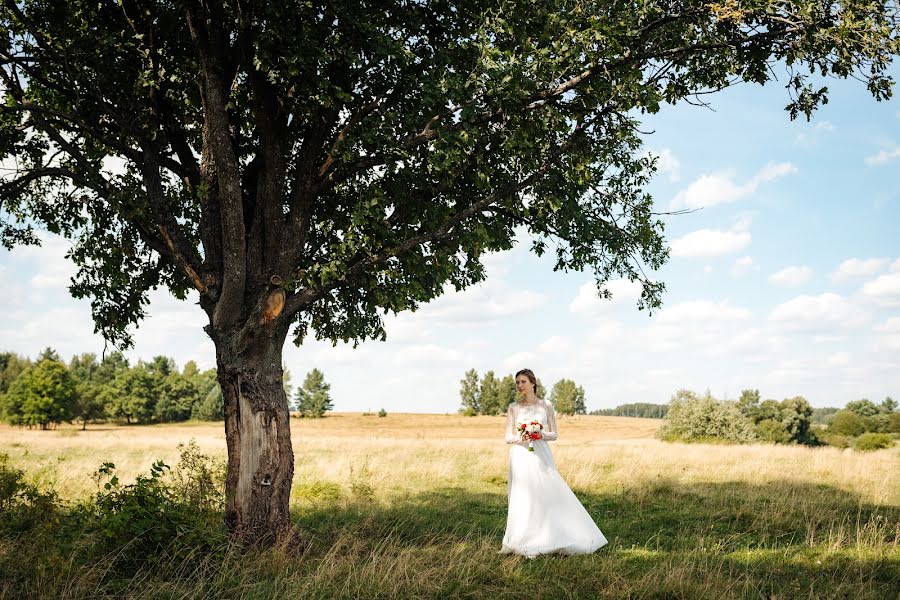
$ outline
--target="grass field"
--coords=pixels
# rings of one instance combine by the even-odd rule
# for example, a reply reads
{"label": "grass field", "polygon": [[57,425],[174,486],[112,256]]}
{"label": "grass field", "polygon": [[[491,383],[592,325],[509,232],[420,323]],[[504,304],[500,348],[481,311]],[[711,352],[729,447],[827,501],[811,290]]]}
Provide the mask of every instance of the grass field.
{"label": "grass field", "polygon": [[[864,454],[830,448],[665,444],[652,438],[661,421],[613,417],[560,417],[560,440],[551,444],[559,469],[611,543],[592,556],[524,558],[497,554],[505,525],[508,447],[502,441],[504,417],[392,414],[384,418],[338,413],[319,420],[294,420],[292,432],[296,464],[291,510],[311,545],[307,553],[297,558],[273,551],[215,560],[196,555],[164,569],[147,569],[128,581],[109,582],[86,566],[64,584],[41,578],[28,590],[0,587],[0,595],[113,596],[148,598],[264,598],[276,596],[314,598],[464,597],[469,598],[898,598],[900,590],[900,448]],[[91,426],[84,432],[72,427],[43,432],[0,427],[0,450],[35,483],[52,487],[72,502],[97,490],[90,475],[104,461],[114,462],[123,481],[146,472],[156,458],[175,464],[178,443],[194,439],[204,452],[224,459],[224,433],[221,424],[192,423],[154,426]],[[0,560],[11,560],[19,542],[5,538],[0,549]]]}

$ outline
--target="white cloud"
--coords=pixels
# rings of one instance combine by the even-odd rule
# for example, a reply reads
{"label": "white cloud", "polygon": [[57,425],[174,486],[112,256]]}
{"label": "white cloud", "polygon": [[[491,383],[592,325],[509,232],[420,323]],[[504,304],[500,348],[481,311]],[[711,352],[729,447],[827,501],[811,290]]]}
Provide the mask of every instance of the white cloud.
{"label": "white cloud", "polygon": [[517,371],[523,368],[530,368],[535,371],[535,363],[537,360],[537,356],[534,352],[522,351],[513,354],[504,359],[502,363],[505,369]]}
{"label": "white cloud", "polygon": [[680,161],[677,159],[669,148],[664,148],[657,153],[652,151],[645,153],[645,155],[657,156],[657,161],[656,165],[658,173],[667,174],[669,182],[676,182],[680,180]]}
{"label": "white cloud", "polygon": [[433,344],[425,344],[423,345],[413,345],[399,349],[394,353],[393,358],[394,362],[400,365],[415,363],[423,363],[427,364],[436,363],[461,363],[464,357],[461,352],[453,348],[444,347]]}
{"label": "white cloud", "polygon": [[770,163],[765,166],[753,177],[743,184],[737,184],[734,180],[735,174],[734,169],[701,176],[674,197],[672,201],[672,209],[710,207],[720,204],[731,203],[756,192],[760,185],[797,172],[797,167],[790,163]]}
{"label": "white cloud", "polygon": [[642,290],[641,282],[633,282],[626,279],[615,279],[605,283],[603,287],[611,292],[613,298],[607,299],[598,298],[598,291],[595,282],[587,282],[580,287],[577,295],[568,306],[571,312],[588,315],[595,315],[609,312],[613,307],[627,303],[635,304]]}
{"label": "white cloud", "polygon": [[883,165],[900,156],[900,147],[897,147],[891,150],[881,150],[878,154],[866,157],[865,162],[867,165],[872,166]]}
{"label": "white cloud", "polygon": [[850,363],[851,357],[850,353],[846,352],[839,352],[829,355],[826,360],[826,364],[830,367],[839,367],[848,365]]}
{"label": "white cloud", "polygon": [[538,346],[539,351],[543,353],[556,353],[567,352],[572,348],[572,344],[569,340],[557,335],[553,335],[547,339]]}
{"label": "white cloud", "polygon": [[487,280],[457,293],[450,285],[445,286],[445,294],[420,308],[417,312],[420,318],[429,322],[451,322],[455,324],[479,324],[532,313],[546,303],[546,295],[527,289],[515,289],[508,286],[500,277]]}
{"label": "white cloud", "polygon": [[769,276],[769,280],[772,284],[783,286],[798,286],[808,282],[811,279],[813,272],[811,268],[804,266],[789,266]]}
{"label": "white cloud", "polygon": [[754,264],[752,257],[748,256],[744,256],[735,260],[735,261],[730,270],[731,276],[736,278],[744,276],[750,272],[759,270],[758,266]]}
{"label": "white cloud", "polygon": [[900,271],[894,271],[890,273],[882,275],[873,280],[866,283],[862,289],[862,294],[879,305],[887,307],[900,307]]}
{"label": "white cloud", "polygon": [[874,328],[875,331],[889,333],[900,333],[900,317],[889,317],[884,323],[876,325]]}
{"label": "white cloud", "polygon": [[826,121],[820,121],[813,125],[806,125],[805,130],[797,134],[795,141],[798,145],[809,147],[816,146],[824,135],[833,132],[836,128],[833,123]]}
{"label": "white cloud", "polygon": [[673,323],[725,321],[740,321],[748,319],[752,316],[752,312],[745,308],[730,306],[727,301],[714,302],[705,300],[694,300],[679,303],[672,306],[661,309],[658,318],[659,322],[666,323]]}
{"label": "white cloud", "polygon": [[672,257],[711,257],[725,255],[741,251],[750,244],[752,237],[748,231],[726,231],[710,229],[702,229],[687,234],[671,242]]}
{"label": "white cloud", "polygon": [[837,283],[842,283],[857,278],[870,276],[884,269],[889,262],[889,258],[878,258],[862,259],[853,258],[843,261],[831,275],[832,282]]}
{"label": "white cloud", "polygon": [[817,296],[801,295],[778,305],[774,307],[769,316],[769,321],[779,328],[785,331],[791,331],[830,332],[836,329],[842,329],[859,326],[868,321],[869,315],[839,295],[832,293],[824,293]]}
{"label": "white cloud", "polygon": [[884,348],[891,350],[895,350],[900,349],[900,317],[890,317],[884,322],[876,325],[873,329],[878,335],[873,344],[875,347],[876,352]]}

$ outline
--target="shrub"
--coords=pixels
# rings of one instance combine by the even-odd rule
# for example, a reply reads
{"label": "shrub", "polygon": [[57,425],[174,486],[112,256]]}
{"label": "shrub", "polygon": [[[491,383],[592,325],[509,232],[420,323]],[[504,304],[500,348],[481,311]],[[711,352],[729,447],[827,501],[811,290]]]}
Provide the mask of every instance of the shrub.
{"label": "shrub", "polygon": [[882,433],[864,433],[856,439],[853,446],[855,450],[862,451],[872,451],[885,448],[891,448],[894,444],[894,439],[890,434]]}
{"label": "shrub", "polygon": [[84,535],[94,539],[91,549],[96,558],[114,556],[111,572],[127,577],[148,564],[179,559],[186,553],[200,552],[210,554],[225,547],[227,532],[220,517],[224,506],[224,485],[219,475],[225,470],[200,452],[193,441],[188,446],[180,445],[181,461],[173,474],[163,461],[154,461],[149,475],[138,475],[133,484],[123,485],[116,474],[114,464],[106,461],[94,474],[99,490],[89,501],[76,507],[72,527],[78,527]]}
{"label": "shrub", "polygon": [[666,419],[657,436],[667,441],[702,441],[717,440],[741,443],[749,443],[756,440],[756,435],[751,424],[744,416],[733,402],[718,401],[708,392],[702,397],[689,390],[679,390],[672,398]]}
{"label": "shrub", "polygon": [[386,417],[387,415],[387,413],[383,408],[378,411],[378,417]]}
{"label": "shrub", "polygon": [[854,440],[852,437],[847,436],[827,431],[819,434],[819,439],[825,444],[839,448],[847,448],[851,446]]}
{"label": "shrub", "polygon": [[781,422],[773,419],[765,419],[756,425],[755,431],[757,436],[761,441],[785,444],[791,442],[791,436]]}
{"label": "shrub", "polygon": [[866,432],[867,428],[865,419],[854,412],[846,410],[840,410],[834,417],[828,429],[829,433],[854,437]]}

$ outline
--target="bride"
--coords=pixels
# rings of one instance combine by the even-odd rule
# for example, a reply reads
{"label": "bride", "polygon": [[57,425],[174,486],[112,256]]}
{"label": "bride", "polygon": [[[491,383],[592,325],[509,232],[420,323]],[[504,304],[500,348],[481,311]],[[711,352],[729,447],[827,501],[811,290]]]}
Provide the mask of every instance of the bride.
{"label": "bride", "polygon": [[[573,554],[592,553],[608,542],[589,514],[559,474],[547,442],[557,440],[556,418],[552,404],[536,397],[536,377],[530,369],[523,369],[516,374],[515,383],[521,399],[508,407],[505,437],[507,444],[512,444],[510,451],[508,485],[508,518],[500,553],[513,553],[531,557],[549,553]],[[533,451],[529,451],[529,442],[522,440],[519,425],[538,420],[544,427],[531,444]]]}

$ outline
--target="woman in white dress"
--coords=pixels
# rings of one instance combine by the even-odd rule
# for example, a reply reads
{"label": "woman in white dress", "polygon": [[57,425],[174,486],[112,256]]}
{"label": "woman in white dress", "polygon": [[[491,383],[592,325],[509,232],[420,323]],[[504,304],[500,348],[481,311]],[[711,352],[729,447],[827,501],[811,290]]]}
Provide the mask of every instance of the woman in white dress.
{"label": "woman in white dress", "polygon": [[[531,557],[547,553],[578,554],[592,553],[608,542],[589,514],[559,474],[547,442],[558,439],[555,412],[550,403],[536,396],[536,377],[530,369],[523,369],[517,373],[515,378],[519,399],[508,407],[505,439],[510,448],[508,484],[508,518],[500,553],[513,553]],[[518,430],[519,424],[538,420],[544,428],[531,443],[534,451],[529,451],[529,442],[523,441]]]}

